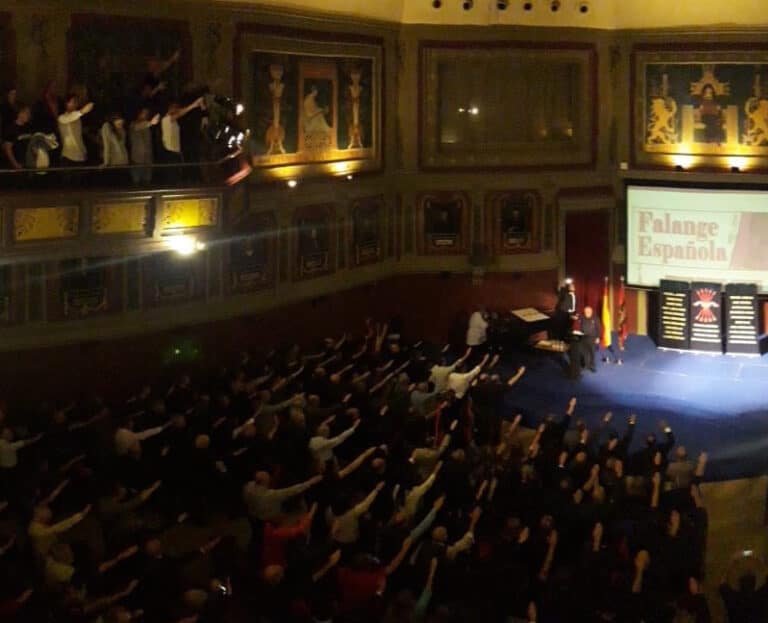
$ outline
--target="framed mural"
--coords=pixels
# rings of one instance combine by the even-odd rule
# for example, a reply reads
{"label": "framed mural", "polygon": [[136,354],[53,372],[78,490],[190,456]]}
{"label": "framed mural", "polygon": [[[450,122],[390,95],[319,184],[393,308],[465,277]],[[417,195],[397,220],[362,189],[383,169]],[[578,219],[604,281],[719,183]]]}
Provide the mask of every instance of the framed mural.
{"label": "framed mural", "polygon": [[333,225],[335,221],[335,207],[329,204],[299,207],[294,215],[294,279],[299,280],[330,274],[335,271],[337,238]]}
{"label": "framed mural", "polygon": [[505,255],[540,252],[541,239],[543,204],[540,194],[534,190],[515,190],[513,191],[493,191],[486,194],[486,237],[490,241],[494,254]]}
{"label": "framed mural", "polygon": [[469,221],[470,201],[465,192],[433,192],[420,195],[417,202],[417,226],[419,246],[419,252],[425,254],[463,254],[468,252],[469,232]]}
{"label": "framed mural", "polygon": [[419,55],[419,161],[421,170],[499,170],[595,167],[597,152],[597,55],[594,45],[581,43],[509,41],[473,42],[421,41]]}
{"label": "framed mural", "polygon": [[60,286],[63,314],[66,318],[87,316],[109,310],[107,281],[110,262],[107,258],[77,258],[63,261],[59,263],[60,277]]}
{"label": "framed mural", "polygon": [[275,283],[276,253],[276,223],[275,214],[271,212],[243,214],[235,225],[229,249],[229,281],[228,288],[231,293],[244,293],[258,291],[269,287]]}
{"label": "framed mural", "polygon": [[115,110],[114,106],[122,105],[128,95],[137,100],[140,86],[146,79],[161,87],[160,96],[166,98],[178,96],[187,82],[192,79],[192,41],[188,23],[183,20],[148,18],[95,14],[73,14],[67,35],[69,84],[87,88],[89,98],[106,113]]}
{"label": "framed mural", "polygon": [[634,48],[632,64],[633,118],[633,162],[640,165],[683,166],[749,166],[750,159],[768,157],[768,46],[747,46],[723,45],[704,50],[691,46],[671,46],[639,45]]}
{"label": "framed mural", "polygon": [[314,165],[321,169],[342,161],[353,170],[376,170],[382,165],[382,96],[383,42],[379,39],[328,33],[270,28],[241,24],[238,28],[235,46],[235,90],[244,100],[251,130],[249,141],[252,165],[262,169],[290,165]]}
{"label": "framed mural", "polygon": [[350,222],[351,232],[349,238],[351,245],[351,255],[353,266],[359,266],[374,263],[382,259],[382,253],[385,209],[383,196],[367,197],[352,201]]}

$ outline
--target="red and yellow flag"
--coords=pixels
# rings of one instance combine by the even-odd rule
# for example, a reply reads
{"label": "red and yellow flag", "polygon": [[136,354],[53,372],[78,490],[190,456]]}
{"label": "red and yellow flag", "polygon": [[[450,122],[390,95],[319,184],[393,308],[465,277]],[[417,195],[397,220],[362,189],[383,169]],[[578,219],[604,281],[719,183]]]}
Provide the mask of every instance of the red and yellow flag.
{"label": "red and yellow flag", "polygon": [[601,326],[601,333],[600,344],[601,348],[606,349],[612,345],[612,320],[610,311],[609,292],[609,286],[608,277],[605,277],[602,301]]}
{"label": "red and yellow flag", "polygon": [[618,299],[618,342],[620,350],[624,350],[626,340],[628,333],[626,310],[625,287],[625,281],[623,275],[621,278]]}

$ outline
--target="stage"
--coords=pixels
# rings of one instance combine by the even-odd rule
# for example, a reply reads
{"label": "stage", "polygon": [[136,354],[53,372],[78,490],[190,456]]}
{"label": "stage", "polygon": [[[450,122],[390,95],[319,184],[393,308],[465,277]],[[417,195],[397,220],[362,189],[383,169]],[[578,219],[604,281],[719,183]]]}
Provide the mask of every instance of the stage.
{"label": "stage", "polygon": [[639,447],[648,432],[653,431],[659,436],[658,419],[669,421],[679,443],[686,446],[690,455],[695,457],[703,449],[710,454],[706,477],[710,480],[725,480],[768,473],[768,355],[760,357],[703,354],[661,350],[647,337],[630,336],[623,354],[624,366],[598,362],[596,374],[585,370],[579,381],[566,378],[564,355],[536,352],[510,353],[504,371],[511,375],[516,365],[525,365],[528,371],[506,398],[507,411],[523,413],[528,424],[535,425],[549,412],[561,417],[571,396],[579,398],[575,417],[584,417],[592,430],[606,411],[614,411],[612,427],[622,434],[630,412],[638,414],[638,425],[632,449]]}

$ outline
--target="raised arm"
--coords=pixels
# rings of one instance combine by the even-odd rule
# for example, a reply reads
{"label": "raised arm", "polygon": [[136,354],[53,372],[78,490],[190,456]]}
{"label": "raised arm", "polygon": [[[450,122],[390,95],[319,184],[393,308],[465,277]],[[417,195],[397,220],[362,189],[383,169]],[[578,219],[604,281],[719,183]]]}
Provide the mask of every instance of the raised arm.
{"label": "raised arm", "polygon": [[351,512],[356,516],[360,516],[367,512],[384,486],[385,484],[383,481],[378,483],[374,489],[370,492],[366,498],[351,509]]}
{"label": "raised arm", "polygon": [[443,495],[434,502],[432,508],[426,516],[422,520],[411,532],[409,536],[414,544],[415,543],[420,540],[422,536],[426,533],[434,522],[445,501],[445,495]]}
{"label": "raised arm", "polygon": [[523,375],[526,370],[525,366],[521,366],[515,374],[507,381],[507,385],[511,387],[516,384]]}
{"label": "raised arm", "polygon": [[412,619],[414,623],[421,623],[425,620],[428,608],[432,595],[432,589],[435,575],[438,565],[438,558],[432,558],[428,575],[422,592],[414,608]]}
{"label": "raised arm", "polygon": [[409,518],[415,515],[419,503],[421,499],[433,485],[442,466],[442,462],[439,462],[431,474],[421,483],[410,490],[406,496],[404,506],[404,511]]}
{"label": "raised arm", "polygon": [[339,472],[338,476],[341,480],[352,473],[360,467],[366,459],[372,455],[378,447],[374,446],[367,449],[342,469]]}
{"label": "raised arm", "polygon": [[547,545],[548,545],[544,560],[540,569],[538,576],[539,580],[546,581],[548,577],[554,558],[554,556],[558,540],[558,535],[557,530],[553,529],[547,537]]}
{"label": "raised arm", "polygon": [[396,555],[385,568],[385,574],[388,576],[395,572],[405,558],[406,555],[412,544],[410,537],[406,537],[403,542],[400,549]]}

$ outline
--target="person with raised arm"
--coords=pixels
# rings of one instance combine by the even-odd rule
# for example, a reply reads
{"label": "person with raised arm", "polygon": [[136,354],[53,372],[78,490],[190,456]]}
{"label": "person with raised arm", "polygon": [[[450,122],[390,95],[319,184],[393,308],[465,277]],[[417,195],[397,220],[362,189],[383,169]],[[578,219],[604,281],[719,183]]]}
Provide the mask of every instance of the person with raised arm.
{"label": "person with raised arm", "polygon": [[458,367],[462,366],[469,357],[472,352],[472,347],[468,347],[463,356],[457,359],[452,364],[448,364],[443,357],[440,362],[431,367],[429,380],[433,385],[435,393],[442,393],[448,389],[448,379],[450,374],[455,371]]}
{"label": "person with raised arm", "polygon": [[34,552],[44,558],[58,539],[58,535],[68,531],[83,520],[91,510],[91,506],[87,505],[84,509],[56,523],[52,523],[53,515],[48,505],[37,505],[34,510],[32,519],[28,527],[28,533]]}
{"label": "person with raised arm", "polygon": [[283,502],[293,497],[300,495],[322,480],[322,476],[317,475],[303,482],[284,488],[276,489],[271,486],[272,479],[269,472],[261,470],[255,473],[253,480],[245,484],[243,488],[243,499],[246,505],[250,517],[263,522],[271,520],[278,516],[282,513],[282,506]]}
{"label": "person with raised arm", "polygon": [[469,390],[472,383],[480,374],[483,368],[489,361],[489,356],[487,353],[477,366],[467,372],[463,371],[463,365],[458,368],[449,374],[448,379],[448,389],[452,390],[457,399],[461,400]]}
{"label": "person with raised arm", "polygon": [[339,514],[335,514],[331,508],[328,509],[326,518],[330,526],[331,536],[334,542],[344,545],[352,545],[359,539],[360,533],[359,520],[370,508],[385,485],[383,481],[378,483],[374,489],[362,500],[345,511]]}
{"label": "person with raised arm", "polygon": [[330,427],[325,423],[321,423],[318,427],[315,435],[309,441],[309,448],[314,460],[321,465],[334,458],[333,449],[348,439],[357,429],[360,423],[360,419],[356,419],[354,423],[347,429],[335,437],[329,437],[330,433]]}

